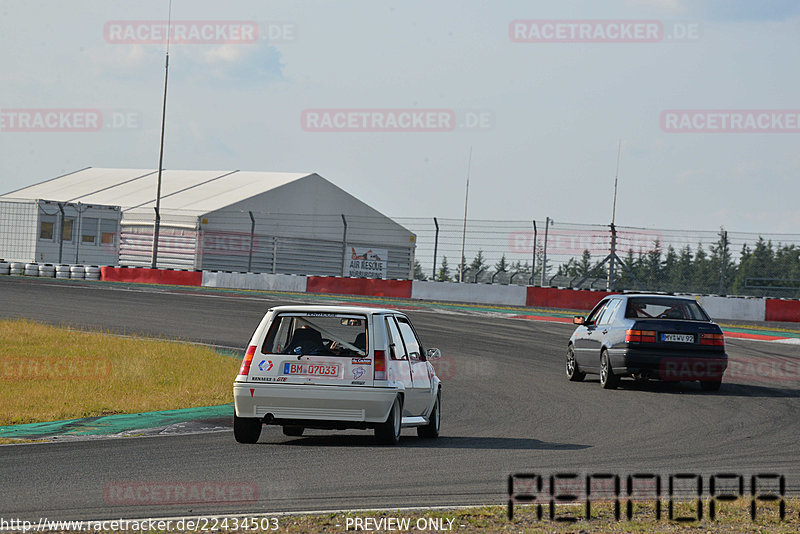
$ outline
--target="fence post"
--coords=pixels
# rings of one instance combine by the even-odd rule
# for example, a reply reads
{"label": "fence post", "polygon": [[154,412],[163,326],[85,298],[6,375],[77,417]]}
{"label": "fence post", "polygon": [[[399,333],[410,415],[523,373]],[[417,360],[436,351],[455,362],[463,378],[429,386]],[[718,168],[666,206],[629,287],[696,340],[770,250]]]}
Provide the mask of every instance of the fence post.
{"label": "fence post", "polygon": [[609,259],[610,257],[608,274],[606,286],[606,291],[613,291],[615,284],[615,264],[617,260],[616,247],[616,228],[614,223],[611,223],[610,227],[611,235],[610,250]]}
{"label": "fence post", "polygon": [[278,236],[273,236],[273,252],[272,261],[273,259],[272,266],[272,274],[276,274],[277,270],[277,260],[278,240]]}
{"label": "fence post", "polygon": [[254,245],[255,218],[252,211],[248,211],[251,222],[250,238],[248,263],[247,272],[252,272],[252,260]]}
{"label": "fence post", "polygon": [[62,262],[63,244],[64,232],[65,214],[63,204],[59,202],[58,206],[60,213],[59,236],[59,246],[58,263],[61,264]]}
{"label": "fence post", "polygon": [[542,266],[541,281],[541,287],[545,287],[545,282],[547,259],[547,243],[549,227],[551,221],[548,215],[546,218],[545,233],[544,237],[543,254]]}
{"label": "fence post", "polygon": [[342,255],[342,277],[346,276],[346,267],[347,237],[347,233],[348,225],[344,214],[340,214],[343,222]]}
{"label": "fence post", "polygon": [[537,227],[536,222],[537,221],[533,220],[533,233],[532,256],[532,262],[531,269],[530,284],[534,286],[535,280],[535,275],[536,253],[536,245],[538,236],[537,235]]}
{"label": "fence post", "polygon": [[439,231],[439,227],[438,222],[435,216],[433,219],[435,226],[435,239],[433,259],[433,268],[431,280],[436,280],[437,274],[436,276],[437,258],[438,247]]}
{"label": "fence post", "polygon": [[722,228],[720,238],[721,236],[720,259],[720,271],[719,294],[724,296],[725,292],[725,286],[726,264],[727,262],[728,250],[727,231]]}
{"label": "fence post", "polygon": [[82,238],[82,215],[83,211],[81,210],[82,205],[79,201],[77,204],[77,209],[78,215],[77,219],[78,225],[77,233],[75,241],[76,245],[75,258],[75,264],[79,264],[79,251]]}

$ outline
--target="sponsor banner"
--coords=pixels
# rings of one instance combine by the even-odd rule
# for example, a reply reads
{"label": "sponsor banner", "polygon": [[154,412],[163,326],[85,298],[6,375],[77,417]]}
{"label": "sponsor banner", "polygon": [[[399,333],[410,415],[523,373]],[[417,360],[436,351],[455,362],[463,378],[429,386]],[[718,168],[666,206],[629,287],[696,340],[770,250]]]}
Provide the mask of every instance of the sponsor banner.
{"label": "sponsor banner", "polygon": [[346,275],[352,278],[386,278],[388,270],[388,249],[375,249],[364,247],[358,247],[352,246],[350,256],[346,261]]}

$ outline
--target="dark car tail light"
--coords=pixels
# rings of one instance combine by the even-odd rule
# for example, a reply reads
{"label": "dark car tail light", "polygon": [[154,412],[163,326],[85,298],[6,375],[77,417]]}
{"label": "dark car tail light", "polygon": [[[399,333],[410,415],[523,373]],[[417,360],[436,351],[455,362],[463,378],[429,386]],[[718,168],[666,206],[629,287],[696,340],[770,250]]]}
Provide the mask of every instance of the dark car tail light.
{"label": "dark car tail light", "polygon": [[383,350],[374,350],[374,380],[386,380],[386,352]]}
{"label": "dark car tail light", "polygon": [[239,371],[239,375],[248,375],[253,357],[255,353],[257,347],[254,345],[250,345],[247,350]]}
{"label": "dark car tail light", "polygon": [[628,343],[634,342],[641,343],[656,343],[656,332],[654,331],[630,330],[626,330],[625,342]]}
{"label": "dark car tail light", "polygon": [[724,334],[716,334],[700,333],[700,344],[703,345],[720,346],[724,346]]}

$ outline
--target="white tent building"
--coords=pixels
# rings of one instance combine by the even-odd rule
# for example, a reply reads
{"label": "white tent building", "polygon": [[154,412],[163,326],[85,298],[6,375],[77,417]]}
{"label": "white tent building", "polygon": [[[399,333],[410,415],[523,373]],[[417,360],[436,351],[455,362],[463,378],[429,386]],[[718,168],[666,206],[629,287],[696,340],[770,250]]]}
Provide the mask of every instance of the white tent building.
{"label": "white tent building", "polygon": [[[395,278],[412,278],[416,235],[317,174],[238,171],[195,171],[163,170],[162,174],[158,266],[173,268]],[[151,265],[157,182],[157,170],[87,168],[0,196],[0,221],[4,205],[13,200],[65,203],[69,205],[119,207],[118,265],[147,266]],[[21,222],[16,232],[26,232],[29,222]],[[367,269],[352,269],[355,263]],[[352,262],[355,257],[365,261]]]}

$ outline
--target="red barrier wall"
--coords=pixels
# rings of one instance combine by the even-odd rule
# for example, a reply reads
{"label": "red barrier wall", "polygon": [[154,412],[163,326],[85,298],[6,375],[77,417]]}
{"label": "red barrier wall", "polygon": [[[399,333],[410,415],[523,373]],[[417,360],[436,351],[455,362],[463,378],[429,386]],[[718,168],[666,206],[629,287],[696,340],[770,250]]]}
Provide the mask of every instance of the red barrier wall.
{"label": "red barrier wall", "polygon": [[800,322],[800,301],[794,300],[766,299],[765,320],[770,321]]}
{"label": "red barrier wall", "polygon": [[105,266],[101,268],[101,280],[106,281],[112,281],[157,284],[194,286],[202,286],[202,272],[192,271],[179,271],[159,269],[139,268],[107,267]]}
{"label": "red barrier wall", "polygon": [[527,287],[526,306],[535,306],[568,309],[585,310],[590,310],[596,305],[599,300],[612,293],[601,291],[577,290],[553,288],[531,287]]}
{"label": "red barrier wall", "polygon": [[308,276],[307,281],[306,293],[325,293],[349,295],[378,296],[402,298],[411,298],[412,282],[407,280],[394,280],[372,279],[328,277]]}

